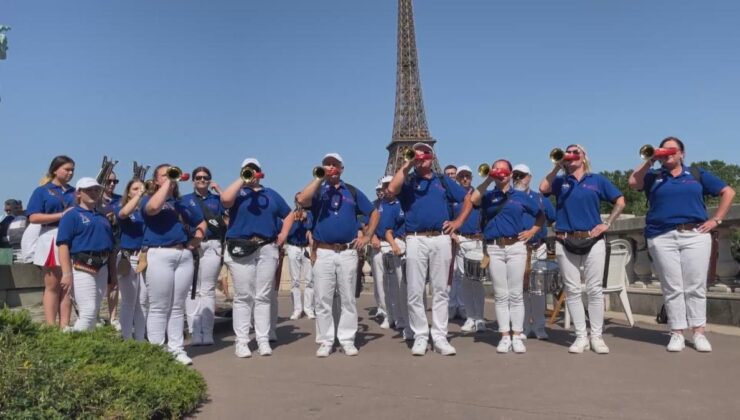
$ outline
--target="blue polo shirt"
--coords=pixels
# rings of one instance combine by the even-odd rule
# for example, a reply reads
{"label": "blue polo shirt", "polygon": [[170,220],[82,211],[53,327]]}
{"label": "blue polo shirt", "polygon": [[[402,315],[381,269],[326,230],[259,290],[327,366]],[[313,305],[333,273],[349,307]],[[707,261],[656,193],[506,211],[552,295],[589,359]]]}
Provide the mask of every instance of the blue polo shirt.
{"label": "blue polo shirt", "polygon": [[108,251],[112,250],[114,244],[114,240],[111,227],[107,218],[99,213],[76,206],[69,211],[61,218],[56,238],[57,245],[66,244],[70,247],[70,254],[74,255],[83,252],[95,252]]}
{"label": "blue polo shirt", "polygon": [[[547,224],[555,222],[556,216],[556,212],[551,202],[540,193],[532,190],[524,192],[526,194],[539,205],[540,210],[544,212],[546,219],[546,223],[532,238],[529,243],[538,243],[547,237]],[[533,227],[537,218],[527,213],[523,214],[524,220],[524,225],[525,229],[529,229]]]}
{"label": "blue polo shirt", "polygon": [[440,175],[434,174],[430,180],[412,174],[405,180],[398,198],[405,213],[407,233],[426,231],[441,231],[445,221],[451,220],[452,214],[451,203],[463,203],[467,192],[461,186],[445,175],[441,175],[447,186],[447,190],[440,179]]}
{"label": "blue polo shirt", "polygon": [[558,232],[589,231],[602,222],[600,215],[600,201],[613,202],[623,195],[604,175],[587,172],[579,182],[573,175],[559,176],[554,179],[551,194],[557,198],[555,227]]}
{"label": "blue polo shirt", "polygon": [[291,245],[303,247],[308,245],[308,241],[307,234],[312,228],[313,224],[313,217],[311,212],[306,210],[306,218],[301,221],[294,221],[288,234],[287,241]]}
{"label": "blue polo shirt", "polygon": [[[505,193],[497,188],[486,192],[482,198],[480,207],[486,219],[486,224],[483,231],[485,240],[489,240],[504,236],[510,237],[517,236],[526,229],[524,215],[527,214],[536,218],[541,211],[538,203],[533,200],[524,192],[511,189],[507,192],[508,198],[499,212],[498,209],[505,197]],[[498,213],[494,215],[497,210]]]}
{"label": "blue polo shirt", "polygon": [[[26,216],[30,216],[37,213],[46,214],[51,214],[63,212],[67,208],[75,205],[75,189],[70,186],[62,187],[56,185],[49,181],[48,183],[35,189],[28,203],[26,211]],[[56,223],[51,223],[50,226],[58,225]]]}
{"label": "blue polo shirt", "polygon": [[128,218],[120,218],[118,215],[123,205],[120,202],[113,208],[120,228],[120,249],[138,250],[142,247],[144,236],[144,222],[140,207],[135,210]]}
{"label": "blue polo shirt", "polygon": [[682,172],[674,178],[667,170],[660,169],[651,171],[645,175],[643,188],[649,201],[649,208],[646,217],[645,237],[651,238],[672,230],[679,224],[688,223],[702,223],[709,219],[704,201],[704,195],[717,196],[727,184],[713,174],[697,167],[701,180],[696,179],[685,165]]}
{"label": "blue polo shirt", "polygon": [[[145,210],[147,204],[151,197],[147,195],[142,198],[140,206],[142,216],[145,224],[143,245],[152,247],[165,246],[171,246],[181,244],[185,244],[188,240],[188,226],[196,226],[204,220],[200,209],[184,205],[181,201],[171,198],[166,200],[160,212],[155,215],[148,215]],[[181,216],[186,225],[181,222],[180,218]]]}
{"label": "blue polo shirt", "polygon": [[203,214],[204,218],[208,224],[208,228],[206,234],[206,240],[217,239],[221,238],[212,231],[218,227],[214,226],[207,219],[208,215],[205,214],[199,202],[202,198],[203,203],[208,211],[210,212],[210,216],[216,218],[224,215],[225,211],[220,199],[220,195],[214,194],[209,191],[205,197],[202,197],[195,192],[182,196],[181,201],[186,205],[190,207],[197,207]]}
{"label": "blue polo shirt", "polygon": [[272,189],[263,187],[259,190],[255,191],[248,187],[244,187],[239,192],[233,205],[229,210],[230,217],[228,229],[226,235],[227,239],[258,237],[270,241],[276,238],[282,225],[282,221],[292,210],[280,195]]}
{"label": "blue polo shirt", "polygon": [[325,182],[320,186],[313,198],[311,209],[315,218],[315,223],[313,233],[314,240],[325,243],[338,244],[349,243],[357,237],[359,225],[357,212],[369,217],[375,208],[362,191],[356,189],[357,197],[357,203],[344,182],[340,181],[337,188]]}
{"label": "blue polo shirt", "polygon": [[393,230],[393,237],[396,238],[401,237],[405,235],[405,220],[404,213],[398,200],[395,199],[391,202],[383,200],[378,207],[379,217],[379,222],[375,234],[381,241],[385,241],[385,234],[388,229]]}
{"label": "blue polo shirt", "polygon": [[[480,207],[474,206],[469,215],[459,230],[459,233],[464,236],[467,235],[473,235],[481,233],[481,222]],[[453,217],[457,218],[460,214],[465,204],[456,202],[452,204],[453,208]],[[467,190],[469,195],[474,189],[470,186]]]}

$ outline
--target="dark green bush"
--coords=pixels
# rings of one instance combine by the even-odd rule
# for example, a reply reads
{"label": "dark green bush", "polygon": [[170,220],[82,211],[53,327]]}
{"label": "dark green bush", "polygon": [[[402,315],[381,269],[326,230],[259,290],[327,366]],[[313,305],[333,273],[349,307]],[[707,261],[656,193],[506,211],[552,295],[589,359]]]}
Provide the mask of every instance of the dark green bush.
{"label": "dark green bush", "polygon": [[199,373],[176,362],[167,352],[153,345],[122,340],[112,328],[99,328],[91,333],[63,333],[56,329],[33,323],[28,313],[0,309],[0,418],[180,418],[194,410],[205,397],[206,387],[205,381]]}

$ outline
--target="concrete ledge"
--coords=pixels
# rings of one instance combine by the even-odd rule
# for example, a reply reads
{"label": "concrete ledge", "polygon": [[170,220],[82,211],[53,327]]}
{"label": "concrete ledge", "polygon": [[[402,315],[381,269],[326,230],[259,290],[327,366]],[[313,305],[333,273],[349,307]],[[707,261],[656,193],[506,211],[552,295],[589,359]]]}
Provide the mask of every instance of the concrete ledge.
{"label": "concrete ledge", "polygon": [[[707,293],[707,323],[726,325],[740,326],[740,299],[735,294],[713,293]],[[631,308],[633,313],[643,315],[655,317],[663,304],[663,297],[660,290],[642,289],[628,289],[628,294]],[[610,294],[608,304],[611,311],[623,311],[623,309],[618,294]]]}
{"label": "concrete ledge", "polygon": [[31,264],[14,264],[9,266],[0,266],[0,290],[5,290],[44,287],[42,272],[41,268]]}
{"label": "concrete ledge", "polygon": [[25,307],[42,304],[44,288],[30,288],[26,289],[21,289],[9,290],[0,292],[0,306],[6,305],[10,307],[16,307],[21,306]]}

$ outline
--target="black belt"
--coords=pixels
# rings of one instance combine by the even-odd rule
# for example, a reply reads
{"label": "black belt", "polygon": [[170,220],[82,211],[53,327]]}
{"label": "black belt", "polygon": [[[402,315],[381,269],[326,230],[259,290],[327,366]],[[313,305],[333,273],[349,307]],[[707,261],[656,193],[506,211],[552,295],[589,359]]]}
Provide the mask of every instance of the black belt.
{"label": "black belt", "polygon": [[504,236],[485,240],[487,245],[497,245],[502,247],[515,244],[519,242],[518,236]]}
{"label": "black belt", "polygon": [[110,256],[112,252],[108,251],[80,251],[82,252],[75,253],[70,256],[74,257],[83,254],[88,257],[99,257],[106,258]]}
{"label": "black belt", "polygon": [[347,250],[352,249],[352,245],[349,243],[337,243],[335,244],[331,243],[317,242],[316,245],[317,248],[322,249],[331,250],[335,252],[341,252]]}

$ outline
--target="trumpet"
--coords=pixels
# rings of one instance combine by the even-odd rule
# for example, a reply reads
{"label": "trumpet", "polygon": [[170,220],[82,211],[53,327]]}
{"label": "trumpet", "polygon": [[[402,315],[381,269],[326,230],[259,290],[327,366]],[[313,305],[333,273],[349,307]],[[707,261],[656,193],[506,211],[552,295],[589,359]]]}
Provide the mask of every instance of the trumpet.
{"label": "trumpet", "polygon": [[562,149],[558,148],[554,148],[550,151],[549,156],[549,158],[552,163],[560,163],[565,157],[565,153]]}
{"label": "trumpet", "polygon": [[644,160],[648,160],[653,158],[657,158],[670,156],[675,154],[676,150],[672,148],[656,148],[651,145],[647,144],[640,148],[639,153],[640,157]]}
{"label": "trumpet", "polygon": [[255,170],[251,168],[244,166],[246,167],[243,167],[240,173],[240,177],[245,183],[249,183],[256,179],[259,179],[264,178],[263,177],[262,173]]}
{"label": "trumpet", "polygon": [[167,168],[166,174],[169,179],[173,181],[186,181],[190,179],[189,174],[184,173],[179,167],[175,166],[171,166]]}
{"label": "trumpet", "polygon": [[153,179],[149,179],[145,181],[144,180],[144,185],[145,193],[149,195],[152,195],[156,190],[156,185]]}
{"label": "trumpet", "polygon": [[490,167],[488,164],[484,163],[483,163],[478,166],[478,172],[479,176],[484,177],[484,178],[488,176],[490,172]]}
{"label": "trumpet", "polygon": [[321,166],[317,166],[313,168],[312,173],[313,177],[316,179],[323,179],[326,175],[326,170]]}
{"label": "trumpet", "polygon": [[416,152],[414,149],[410,148],[406,148],[402,153],[403,153],[403,158],[405,162],[413,161],[416,160]]}

